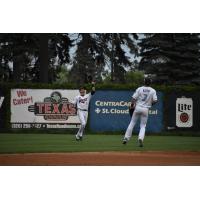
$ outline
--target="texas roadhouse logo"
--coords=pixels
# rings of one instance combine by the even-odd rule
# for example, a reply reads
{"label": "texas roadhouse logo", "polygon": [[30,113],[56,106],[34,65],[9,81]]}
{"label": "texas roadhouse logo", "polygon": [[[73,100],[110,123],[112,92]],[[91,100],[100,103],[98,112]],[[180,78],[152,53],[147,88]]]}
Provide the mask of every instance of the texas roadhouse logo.
{"label": "texas roadhouse logo", "polygon": [[70,102],[69,102],[68,98],[66,98],[62,97],[61,93],[57,91],[55,91],[49,96],[51,97],[46,97],[43,102],[35,102],[35,104],[28,107],[28,111],[31,112],[35,112],[33,113],[37,116],[43,116],[45,120],[56,121],[65,121],[67,120],[69,116],[73,116],[77,115],[76,113],[76,109],[75,105]]}

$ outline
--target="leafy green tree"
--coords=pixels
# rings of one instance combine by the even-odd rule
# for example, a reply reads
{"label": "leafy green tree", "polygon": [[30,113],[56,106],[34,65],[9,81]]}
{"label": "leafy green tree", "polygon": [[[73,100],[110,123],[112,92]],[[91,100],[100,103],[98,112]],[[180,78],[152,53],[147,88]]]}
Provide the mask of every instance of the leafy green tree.
{"label": "leafy green tree", "polygon": [[137,71],[129,71],[127,72],[125,77],[126,81],[126,83],[134,84],[138,84],[137,85],[143,84],[144,78],[144,73],[141,71],[135,70]]}
{"label": "leafy green tree", "polygon": [[61,84],[65,83],[69,83],[70,82],[69,71],[65,65],[62,65],[60,68],[60,69],[57,75],[57,78],[55,82]]}

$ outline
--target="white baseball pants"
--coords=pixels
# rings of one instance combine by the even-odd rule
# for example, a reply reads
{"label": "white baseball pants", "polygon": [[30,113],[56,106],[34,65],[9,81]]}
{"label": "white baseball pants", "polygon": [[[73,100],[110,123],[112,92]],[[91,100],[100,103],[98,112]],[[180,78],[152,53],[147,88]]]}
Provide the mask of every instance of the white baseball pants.
{"label": "white baseball pants", "polygon": [[76,136],[78,136],[82,137],[84,133],[84,131],[87,121],[88,115],[88,111],[84,111],[79,109],[78,109],[77,113],[78,111],[78,116],[81,124],[80,128],[77,133]]}
{"label": "white baseball pants", "polygon": [[148,111],[149,109],[144,107],[138,106],[136,106],[135,110],[132,116],[132,118],[128,127],[125,134],[125,139],[126,137],[129,141],[132,135],[133,129],[138,119],[140,118],[140,129],[138,137],[139,140],[140,138],[143,142],[145,135],[145,131],[148,118]]}

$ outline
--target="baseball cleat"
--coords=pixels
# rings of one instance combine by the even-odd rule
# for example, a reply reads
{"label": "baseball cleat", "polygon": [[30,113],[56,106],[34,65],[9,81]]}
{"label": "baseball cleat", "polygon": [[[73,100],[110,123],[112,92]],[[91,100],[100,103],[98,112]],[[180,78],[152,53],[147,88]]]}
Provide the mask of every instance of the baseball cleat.
{"label": "baseball cleat", "polygon": [[79,136],[79,140],[82,141],[83,137],[82,139],[82,136]]}
{"label": "baseball cleat", "polygon": [[126,139],[125,137],[122,142],[124,144],[126,144],[128,141],[127,137]]}
{"label": "baseball cleat", "polygon": [[139,147],[143,147],[143,142],[140,138],[138,141],[139,143]]}
{"label": "baseball cleat", "polygon": [[76,135],[75,137],[77,142],[78,141],[80,140],[80,137]]}

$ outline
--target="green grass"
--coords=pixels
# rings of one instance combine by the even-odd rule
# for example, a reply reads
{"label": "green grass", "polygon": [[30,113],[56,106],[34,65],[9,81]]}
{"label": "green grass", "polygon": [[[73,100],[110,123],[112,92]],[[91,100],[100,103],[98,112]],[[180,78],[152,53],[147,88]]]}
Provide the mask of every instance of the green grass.
{"label": "green grass", "polygon": [[134,135],[127,145],[122,145],[122,135],[86,135],[83,141],[77,142],[75,139],[74,135],[64,134],[0,134],[0,153],[18,153],[41,152],[84,152],[107,151],[200,151],[200,137],[170,136],[145,136],[144,148],[139,148],[137,145],[137,139]]}

